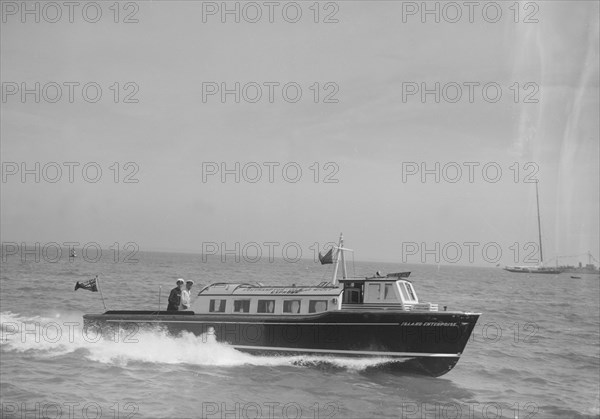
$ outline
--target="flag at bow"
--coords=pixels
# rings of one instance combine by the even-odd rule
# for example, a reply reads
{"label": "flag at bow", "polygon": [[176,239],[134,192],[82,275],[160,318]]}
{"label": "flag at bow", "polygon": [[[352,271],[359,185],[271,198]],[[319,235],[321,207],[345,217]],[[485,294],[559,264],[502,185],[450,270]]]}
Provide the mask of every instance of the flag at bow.
{"label": "flag at bow", "polygon": [[83,282],[79,282],[78,280],[75,286],[74,291],[78,290],[80,288],[90,291],[94,292],[98,292],[97,275],[96,277],[90,280]]}
{"label": "flag at bow", "polygon": [[333,248],[332,248],[323,256],[320,251],[319,254],[319,260],[321,263],[322,264],[332,264],[333,262]]}

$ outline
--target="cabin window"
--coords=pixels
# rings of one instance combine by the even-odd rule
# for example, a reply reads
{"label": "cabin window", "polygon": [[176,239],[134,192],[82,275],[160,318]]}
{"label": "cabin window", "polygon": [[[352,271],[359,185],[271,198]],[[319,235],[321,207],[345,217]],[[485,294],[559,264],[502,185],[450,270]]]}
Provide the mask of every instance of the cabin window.
{"label": "cabin window", "polygon": [[380,292],[381,289],[380,284],[376,283],[378,284],[369,284],[369,299],[372,300],[379,300],[381,299]]}
{"label": "cabin window", "polygon": [[384,300],[396,300],[396,297],[393,288],[393,284],[391,283],[386,283],[384,286]]}
{"label": "cabin window", "polygon": [[309,313],[313,313],[327,311],[327,300],[313,300],[309,301]]}
{"label": "cabin window", "polygon": [[274,313],[275,301],[276,300],[258,300],[257,312],[260,313]]}
{"label": "cabin window", "polygon": [[212,299],[214,300],[210,300],[209,312],[225,312],[226,302],[226,300],[222,299]]}
{"label": "cabin window", "polygon": [[235,300],[234,303],[234,312],[247,313],[249,312],[250,306],[250,300]]}
{"label": "cabin window", "polygon": [[284,300],[283,311],[285,313],[299,313],[300,311],[301,301],[299,300],[286,300],[285,302]]}

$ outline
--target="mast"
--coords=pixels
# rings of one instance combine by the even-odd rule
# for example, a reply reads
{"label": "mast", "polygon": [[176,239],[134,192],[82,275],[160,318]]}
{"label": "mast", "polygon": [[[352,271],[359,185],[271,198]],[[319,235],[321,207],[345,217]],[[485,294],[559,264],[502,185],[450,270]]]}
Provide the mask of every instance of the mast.
{"label": "mast", "polygon": [[537,179],[535,183],[536,189],[536,196],[537,210],[538,232],[539,239],[540,257],[540,265],[543,265],[543,252],[542,247],[541,226],[540,216],[539,203],[538,184],[538,180]]}
{"label": "mast", "polygon": [[335,265],[333,273],[332,284],[337,285],[338,284],[337,275],[340,259],[341,259],[342,263],[342,275],[344,280],[347,276],[346,266],[345,262],[344,251],[352,251],[351,249],[347,249],[343,247],[343,235],[341,232],[338,246],[336,247],[335,258]]}
{"label": "mast", "polygon": [[[339,265],[340,255],[340,251],[343,255],[342,249],[343,245],[343,235],[341,232],[339,241],[335,254],[335,265],[333,273],[332,283],[337,286],[337,274]],[[343,269],[344,273],[344,277],[345,275],[345,265]]]}
{"label": "mast", "polygon": [[340,254],[342,262],[342,275],[343,279],[346,279],[347,277],[346,265],[345,256],[343,251],[347,249],[344,249],[343,246],[343,237],[341,233],[340,238]]}

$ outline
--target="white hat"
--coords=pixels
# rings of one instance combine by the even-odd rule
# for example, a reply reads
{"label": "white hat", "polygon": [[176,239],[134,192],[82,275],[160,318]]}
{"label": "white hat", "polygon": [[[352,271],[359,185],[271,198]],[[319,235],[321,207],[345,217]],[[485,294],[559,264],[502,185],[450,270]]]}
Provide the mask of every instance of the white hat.
{"label": "white hat", "polygon": [[184,282],[186,282],[186,284],[191,283],[193,286],[194,282],[193,280],[188,280]]}
{"label": "white hat", "polygon": [[182,278],[178,278],[180,279],[177,279],[176,283],[179,284],[179,283],[183,283],[185,282]]}

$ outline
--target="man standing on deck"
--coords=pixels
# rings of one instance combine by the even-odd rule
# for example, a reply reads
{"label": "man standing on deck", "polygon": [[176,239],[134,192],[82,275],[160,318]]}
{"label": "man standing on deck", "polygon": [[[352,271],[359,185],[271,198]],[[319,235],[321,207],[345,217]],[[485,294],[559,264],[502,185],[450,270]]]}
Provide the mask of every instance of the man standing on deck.
{"label": "man standing on deck", "polygon": [[184,285],[184,280],[180,278],[176,282],[177,286],[171,290],[168,301],[167,311],[178,311],[181,301],[182,289],[183,283]]}
{"label": "man standing on deck", "polygon": [[192,280],[187,280],[186,283],[186,289],[183,289],[181,293],[181,302],[179,308],[179,310],[188,310],[190,306],[191,298],[190,300],[191,294],[191,289],[194,283]]}

